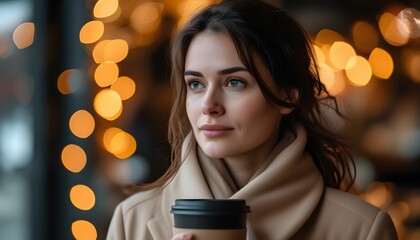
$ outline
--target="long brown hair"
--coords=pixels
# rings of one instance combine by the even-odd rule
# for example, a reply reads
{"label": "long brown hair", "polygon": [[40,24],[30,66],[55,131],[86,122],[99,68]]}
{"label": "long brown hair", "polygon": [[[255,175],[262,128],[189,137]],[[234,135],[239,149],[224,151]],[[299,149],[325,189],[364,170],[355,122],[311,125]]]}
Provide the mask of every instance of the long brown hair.
{"label": "long brown hair", "polygon": [[[239,56],[247,68],[256,79],[263,93],[269,102],[275,105],[294,108],[291,113],[283,117],[282,128],[292,131],[294,123],[300,123],[306,129],[308,138],[306,149],[312,156],[315,163],[323,177],[325,185],[335,188],[339,188],[346,184],[347,189],[353,184],[355,176],[355,166],[349,151],[345,144],[339,141],[338,137],[325,126],[323,118],[323,105],[331,108],[342,117],[335,97],[330,95],[320,79],[310,39],[299,23],[279,8],[263,2],[254,0],[226,0],[208,7],[197,14],[179,31],[173,42],[171,54],[172,67],[171,82],[174,93],[174,100],[169,121],[168,138],[172,148],[171,165],[163,176],[154,182],[140,187],[144,190],[162,186],[176,174],[181,164],[181,146],[191,127],[187,117],[185,106],[186,96],[186,86],[183,78],[187,51],[192,40],[197,34],[206,30],[217,32],[228,32],[236,46]],[[292,103],[281,100],[267,85],[260,76],[255,66],[253,56],[254,52],[260,56],[271,73],[277,86],[286,90],[296,89],[299,93],[299,99],[297,103]]]}

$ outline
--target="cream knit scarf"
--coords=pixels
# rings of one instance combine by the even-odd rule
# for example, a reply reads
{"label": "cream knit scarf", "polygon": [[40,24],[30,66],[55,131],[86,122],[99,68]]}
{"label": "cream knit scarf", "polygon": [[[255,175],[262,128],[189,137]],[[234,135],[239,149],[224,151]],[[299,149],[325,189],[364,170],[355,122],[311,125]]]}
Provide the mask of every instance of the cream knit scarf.
{"label": "cream knit scarf", "polygon": [[[188,196],[180,196],[183,186],[179,184],[184,181],[178,181],[178,187],[177,198],[200,197],[212,197],[218,199],[232,198],[237,199],[244,199],[251,208],[251,212],[248,216],[248,227],[250,232],[247,240],[273,240],[290,239],[305,223],[316,207],[321,197],[324,188],[322,177],[316,167],[310,155],[304,150],[307,139],[306,133],[303,127],[298,125],[295,130],[296,136],[289,133],[279,142],[266,162],[243,188],[238,190],[221,159],[213,159],[206,156],[199,147],[189,152],[180,170],[175,178],[181,178],[185,174],[195,174],[200,179],[199,184],[201,188],[198,193]],[[185,151],[185,146],[194,139],[190,134],[187,138],[183,150]]]}

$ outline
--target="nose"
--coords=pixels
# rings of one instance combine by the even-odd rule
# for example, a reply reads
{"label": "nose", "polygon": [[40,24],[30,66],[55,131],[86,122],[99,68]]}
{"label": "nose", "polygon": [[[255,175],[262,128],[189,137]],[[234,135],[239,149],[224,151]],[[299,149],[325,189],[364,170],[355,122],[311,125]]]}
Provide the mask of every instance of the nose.
{"label": "nose", "polygon": [[221,95],[217,89],[208,88],[208,89],[204,97],[201,108],[202,108],[202,113],[205,115],[210,115],[215,116],[222,115],[226,112],[222,103],[222,96],[219,95]]}

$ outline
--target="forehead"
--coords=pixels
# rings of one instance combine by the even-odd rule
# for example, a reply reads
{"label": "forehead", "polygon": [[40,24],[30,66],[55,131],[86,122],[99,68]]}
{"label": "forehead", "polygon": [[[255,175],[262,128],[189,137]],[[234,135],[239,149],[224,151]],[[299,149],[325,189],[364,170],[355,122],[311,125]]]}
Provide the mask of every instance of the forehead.
{"label": "forehead", "polygon": [[[225,32],[204,31],[196,35],[193,39],[188,49],[185,61],[185,70],[191,70],[203,72],[209,72],[232,67],[246,67],[238,53],[237,48],[229,34]],[[269,70],[261,57],[256,51],[252,51],[251,56],[252,56],[251,63],[255,69],[254,69],[269,88],[276,89],[276,85]]]}
{"label": "forehead", "polygon": [[219,68],[223,67],[223,68],[231,66],[244,66],[239,56],[234,43],[229,34],[225,32],[204,31],[195,36],[192,41],[188,49],[185,61],[185,69],[191,69],[200,68],[204,66],[211,66]]}

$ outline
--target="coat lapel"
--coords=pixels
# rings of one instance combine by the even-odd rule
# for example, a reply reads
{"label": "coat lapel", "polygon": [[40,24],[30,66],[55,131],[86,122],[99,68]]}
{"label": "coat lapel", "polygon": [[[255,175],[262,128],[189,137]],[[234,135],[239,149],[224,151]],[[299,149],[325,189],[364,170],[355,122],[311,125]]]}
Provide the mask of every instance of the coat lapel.
{"label": "coat lapel", "polygon": [[162,211],[154,218],[148,221],[147,226],[153,239],[169,239],[172,237],[172,233],[167,229],[172,229],[173,225],[173,215],[170,213],[171,207],[175,202],[176,199],[214,199],[213,195],[204,177],[197,159],[196,146],[192,141],[191,149],[187,149],[191,142],[192,134],[190,133],[186,138],[183,145],[183,154],[182,159],[185,159],[182,164],[178,172],[163,190],[162,197],[162,205],[161,207]]}

